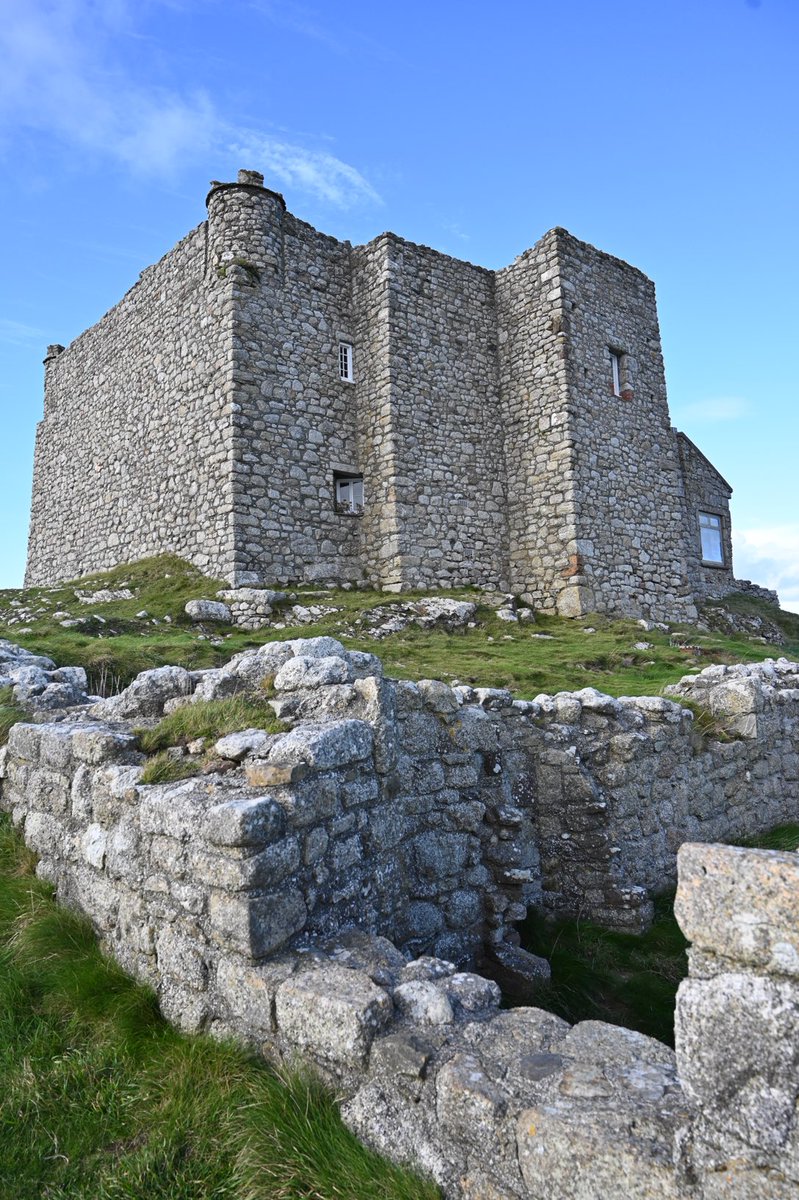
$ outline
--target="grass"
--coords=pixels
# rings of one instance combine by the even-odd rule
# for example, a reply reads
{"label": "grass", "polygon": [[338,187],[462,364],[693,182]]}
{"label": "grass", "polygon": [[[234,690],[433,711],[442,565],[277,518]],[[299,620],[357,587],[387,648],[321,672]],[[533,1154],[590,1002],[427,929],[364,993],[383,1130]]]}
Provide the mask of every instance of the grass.
{"label": "grass", "polygon": [[690,710],[694,715],[693,730],[703,741],[712,740],[729,743],[738,739],[739,735],[730,733],[725,727],[722,721],[709,710],[706,706],[695,700],[684,696],[670,696],[669,698],[681,706]]}
{"label": "grass", "polygon": [[28,715],[24,709],[14,701],[12,687],[0,688],[0,747],[6,744],[10,730],[17,722],[28,720]]}
{"label": "grass", "polygon": [[[213,598],[221,585],[172,555],[144,560],[51,589],[0,592],[0,634],[55,659],[60,665],[82,665],[87,669],[91,690],[106,695],[126,685],[141,670],[168,663],[193,668],[222,664],[238,651],[273,640],[329,634],[341,639],[347,647],[379,653],[389,674],[399,678],[429,677],[478,685],[507,687],[520,697],[592,686],[614,695],[656,694],[687,672],[714,663],[748,662],[784,654],[799,658],[799,617],[745,596],[732,597],[728,604],[743,615],[764,616],[782,629],[787,641],[781,648],[750,637],[684,627],[646,632],[632,620],[612,620],[596,615],[576,621],[538,614],[535,626],[501,623],[479,590],[450,590],[446,594],[478,603],[477,628],[454,633],[411,628],[377,642],[367,635],[363,617],[376,607],[416,598],[424,593],[408,593],[398,597],[375,591],[296,588],[296,601],[338,608],[312,625],[250,632],[223,625],[196,628],[182,612],[187,599]],[[123,587],[135,592],[134,599],[91,605],[78,605],[73,591]],[[66,610],[72,616],[103,617],[88,627],[63,629],[53,613]],[[21,600],[26,607],[25,625],[2,625],[20,614],[10,601]],[[636,651],[635,644],[650,644]]]}
{"label": "grass", "polygon": [[167,715],[153,729],[141,728],[136,730],[140,748],[150,756],[145,764],[141,782],[147,784],[172,782],[199,774],[204,763],[196,756],[178,756],[171,752],[201,738],[209,745],[228,734],[251,728],[258,728],[270,733],[277,733],[289,728],[276,718],[271,708],[263,701],[253,700],[244,696],[235,696],[229,698],[186,705]]}
{"label": "grass", "polygon": [[[651,928],[642,935],[616,933],[583,921],[550,921],[533,912],[520,927],[524,949],[549,959],[552,970],[551,984],[542,989],[536,1003],[573,1023],[588,1019],[602,1020],[632,1028],[673,1046],[674,1009],[677,988],[687,972],[686,952],[688,945],[673,915],[674,892],[655,899],[655,918]],[[786,824],[738,844],[768,849],[795,851],[799,845],[799,824]]]}
{"label": "grass", "polygon": [[685,951],[688,945],[673,916],[673,898],[673,894],[656,900],[655,919],[650,929],[642,935],[615,933],[583,921],[549,921],[537,914],[530,914],[520,928],[524,949],[549,959],[552,971],[552,982],[543,989],[536,1003],[573,1023],[586,1019],[602,1020],[632,1028],[673,1046],[674,1005],[677,988],[686,971]]}
{"label": "grass", "polygon": [[144,766],[140,780],[141,784],[157,784],[173,782],[194,776],[201,772],[202,766],[198,759],[190,757],[175,757],[167,751],[162,751],[149,757]]}
{"label": "grass", "polygon": [[0,815],[0,1195],[19,1200],[281,1200],[434,1200],[436,1188],[382,1161],[356,1141],[343,1126],[329,1094],[316,1082],[297,1074],[282,1076],[235,1048],[201,1036],[188,1038],[169,1028],[159,1015],[153,993],[134,983],[98,950],[90,925],[74,914],[55,906],[48,885],[34,878],[34,859]]}
{"label": "grass", "polygon": [[140,729],[136,731],[141,749],[149,755],[172,747],[186,745],[200,737],[213,742],[228,734],[251,728],[262,729],[270,733],[279,733],[288,727],[276,718],[269,704],[240,696],[218,700],[204,701],[186,705],[167,715],[153,729]]}

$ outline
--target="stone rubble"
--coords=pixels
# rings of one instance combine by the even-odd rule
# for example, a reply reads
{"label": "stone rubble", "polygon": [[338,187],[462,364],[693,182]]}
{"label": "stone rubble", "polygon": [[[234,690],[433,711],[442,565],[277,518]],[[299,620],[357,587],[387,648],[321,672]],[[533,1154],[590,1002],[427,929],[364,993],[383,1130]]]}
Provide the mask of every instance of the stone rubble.
{"label": "stone rubble", "polygon": [[52,710],[65,709],[88,704],[98,698],[87,694],[87,679],[85,670],[80,667],[57,667],[53,661],[45,656],[37,655],[6,640],[0,638],[0,688],[11,687],[14,702],[31,710]]}

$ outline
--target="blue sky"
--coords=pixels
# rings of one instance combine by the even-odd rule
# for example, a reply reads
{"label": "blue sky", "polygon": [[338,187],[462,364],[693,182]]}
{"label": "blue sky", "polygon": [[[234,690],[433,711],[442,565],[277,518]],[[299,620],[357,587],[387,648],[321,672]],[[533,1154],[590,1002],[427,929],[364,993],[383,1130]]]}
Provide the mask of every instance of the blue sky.
{"label": "blue sky", "polygon": [[785,604],[799,611],[798,392],[794,359],[797,350],[799,254],[796,62],[799,49],[799,4],[794,0],[530,0],[523,2],[294,3],[287,0],[0,0],[0,144],[5,267],[0,295],[0,586],[19,586],[23,572],[34,433],[41,411],[42,356],[47,342],[68,343],[121,297],[140,272],[203,218],[208,180],[234,177],[239,165],[261,170],[297,214],[328,233],[362,243],[385,229],[492,268],[504,265],[556,224],[637,265],[656,281],[673,419],[703,448],[735,488],[736,574],[778,587]]}

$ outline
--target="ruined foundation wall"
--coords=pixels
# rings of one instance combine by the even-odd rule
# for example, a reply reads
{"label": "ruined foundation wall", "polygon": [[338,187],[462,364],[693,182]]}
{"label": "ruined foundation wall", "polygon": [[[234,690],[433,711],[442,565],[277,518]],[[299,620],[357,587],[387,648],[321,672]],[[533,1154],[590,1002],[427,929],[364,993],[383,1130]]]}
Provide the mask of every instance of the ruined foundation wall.
{"label": "ruined foundation wall", "polygon": [[207,275],[206,223],[194,230],[158,263],[146,270],[120,303],[66,348],[51,347],[47,359],[44,415],[37,431],[29,548],[26,585],[53,583],[154,554],[176,552],[210,574],[224,576],[231,566],[231,415],[229,385],[232,328],[228,295],[218,279]]}
{"label": "ruined foundation wall", "polygon": [[[460,950],[470,882],[488,901],[470,929],[503,939],[502,889],[536,899],[538,864],[531,850],[548,810],[567,816],[576,831],[604,809],[610,833],[620,793],[635,783],[612,774],[638,744],[673,782],[672,834],[687,811],[684,793],[739,777],[745,763],[729,747],[746,744],[748,826],[795,814],[799,665],[784,662],[702,675],[693,686],[741,742],[703,747],[690,737],[691,717],[664,700],[613,701],[590,690],[520,703],[499,691],[453,690],[438,682],[382,683],[371,656],[345,652],[331,639],[310,639],[245,653],[227,667],[193,673],[170,667],[143,674],[126,692],[95,707],[96,717],[17,725],[0,757],[1,801],[40,858],[39,875],[54,881],[60,899],[89,914],[104,944],[126,968],[155,986],[163,1013],[178,1027],[232,1037],[276,1059],[306,1058],[334,1085],[347,1123],[369,1146],[432,1175],[447,1197],[503,1196],[511,1200],[736,1200],[740,1195],[789,1200],[797,1185],[798,1008],[796,919],[799,888],[798,856],[696,844],[681,847],[676,914],[693,947],[678,1002],[677,1052],[641,1034],[593,1020],[570,1025],[536,1006],[500,1012],[497,986],[440,958],[407,958],[423,948]],[[216,749],[242,765],[230,772],[164,785],[141,785],[141,758],[123,722],[152,718],[194,696],[220,695],[274,677],[278,710],[297,724],[290,733],[229,735]],[[763,802],[768,771],[782,771],[782,804]],[[378,934],[391,927],[405,954]],[[573,850],[561,824],[562,860]],[[441,936],[424,924],[433,911]]]}
{"label": "ruined foundation wall", "polygon": [[[353,920],[417,953],[430,952],[462,963],[501,941],[533,904],[553,914],[588,917],[608,926],[640,930],[651,916],[651,898],[674,883],[677,847],[685,840],[732,840],[793,820],[799,810],[799,667],[784,660],[735,668],[713,667],[670,690],[703,710],[725,741],[698,732],[692,711],[663,697],[614,699],[590,689],[524,702],[500,690],[383,680],[375,657],[347,651],[332,638],[276,643],[242,654],[226,668],[190,673],[174,667],[146,673],[124,693],[97,706],[94,716],[134,721],[151,681],[172,681],[174,703],[225,696],[274,676],[277,694],[272,706],[293,731],[241,744],[233,774],[154,788],[129,775],[128,815],[136,821],[154,805],[189,814],[179,832],[148,830],[179,841],[163,844],[167,889],[205,881],[206,890],[229,885],[201,875],[190,856],[208,794],[274,810],[258,873],[233,886],[241,912],[251,911],[254,946],[263,912],[291,914],[267,939],[269,953],[300,934],[333,933]],[[77,846],[94,820],[80,789],[103,788],[103,752],[88,761],[74,748],[87,741],[116,750],[114,727],[92,725],[20,726],[11,737],[3,802],[23,819],[30,809],[52,833],[52,845]],[[141,865],[134,886],[156,874]]]}

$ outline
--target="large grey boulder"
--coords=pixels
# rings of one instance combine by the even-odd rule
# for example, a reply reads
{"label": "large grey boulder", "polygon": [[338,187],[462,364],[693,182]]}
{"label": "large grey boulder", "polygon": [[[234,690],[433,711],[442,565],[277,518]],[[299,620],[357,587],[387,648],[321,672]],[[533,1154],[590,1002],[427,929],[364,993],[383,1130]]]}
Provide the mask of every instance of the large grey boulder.
{"label": "large grey boulder", "polygon": [[194,622],[230,622],[233,617],[230,608],[222,602],[203,599],[190,601],[186,603],[184,611]]}

